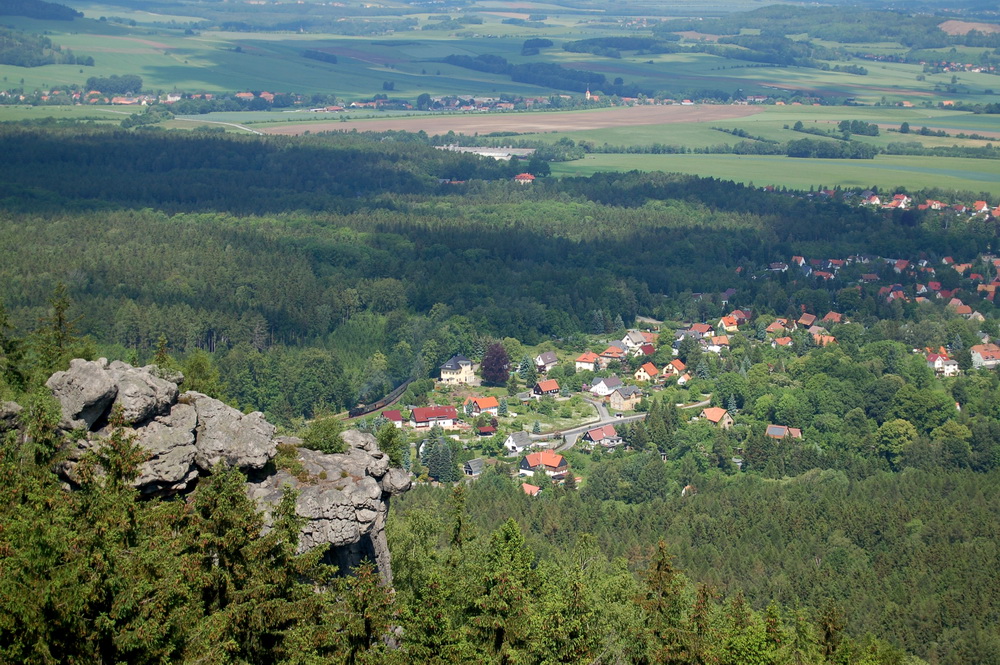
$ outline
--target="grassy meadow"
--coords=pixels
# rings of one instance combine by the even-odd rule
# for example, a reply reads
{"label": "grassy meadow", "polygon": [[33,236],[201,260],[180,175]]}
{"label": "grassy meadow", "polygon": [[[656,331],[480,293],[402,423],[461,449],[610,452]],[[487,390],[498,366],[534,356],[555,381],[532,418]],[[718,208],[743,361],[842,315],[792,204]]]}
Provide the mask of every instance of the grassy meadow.
{"label": "grassy meadow", "polygon": [[989,193],[1000,198],[1000,160],[978,160],[974,159],[879,155],[873,160],[798,159],[776,156],[745,156],[722,154],[644,155],[620,154],[595,154],[576,161],[552,164],[552,174],[556,176],[587,176],[604,171],[653,171],[676,172],[716,178],[760,186],[772,185],[798,189],[825,187],[863,188],[875,185],[882,189],[904,187],[911,190],[931,187]]}

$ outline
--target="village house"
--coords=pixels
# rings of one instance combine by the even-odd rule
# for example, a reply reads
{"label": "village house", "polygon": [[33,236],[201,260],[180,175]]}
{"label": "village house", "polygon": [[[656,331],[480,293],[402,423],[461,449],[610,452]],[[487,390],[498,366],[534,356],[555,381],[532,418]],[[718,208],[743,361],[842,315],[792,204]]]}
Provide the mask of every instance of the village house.
{"label": "village house", "polygon": [[986,369],[994,369],[1000,362],[1000,347],[993,343],[973,345],[970,349],[972,358],[972,364],[975,369],[985,368]]}
{"label": "village house", "polygon": [[729,429],[734,424],[734,420],[726,409],[718,407],[708,407],[701,412],[700,417],[705,419],[711,423],[724,429]]}
{"label": "village house", "polygon": [[734,333],[738,331],[738,320],[732,316],[722,316],[720,319],[715,329],[721,329],[728,333]]}
{"label": "village house", "polygon": [[484,468],[484,460],[481,458],[476,458],[465,462],[463,469],[464,475],[468,477],[475,478],[481,474]]}
{"label": "village house", "polygon": [[655,354],[655,349],[654,345],[650,343],[647,343],[642,345],[636,349],[632,353],[633,357],[651,356]]}
{"label": "village house", "polygon": [[786,437],[790,437],[796,439],[802,439],[802,434],[801,429],[779,425],[769,424],[766,429],[765,435],[773,439],[782,439]]}
{"label": "village house", "polygon": [[537,496],[541,492],[541,488],[537,486],[527,483],[522,483],[521,487],[525,494],[532,497]]}
{"label": "village house", "polygon": [[577,371],[597,371],[599,356],[595,353],[588,351],[579,356],[575,361],[575,367]]}
{"label": "village house", "polygon": [[730,345],[730,341],[728,335],[712,336],[705,347],[706,351],[717,354],[721,353],[723,349],[728,349]]}
{"label": "village house", "polygon": [[532,440],[529,433],[525,431],[518,431],[508,435],[503,444],[504,448],[510,453],[520,454],[526,449],[532,446]]}
{"label": "village house", "polygon": [[775,338],[772,343],[772,348],[783,347],[791,347],[793,343],[793,339],[787,335],[783,337]]}
{"label": "village house", "polygon": [[534,361],[538,371],[542,373],[546,373],[558,364],[558,360],[555,352],[551,351],[546,351],[535,357]]}
{"label": "village house", "polygon": [[786,332],[788,329],[788,320],[783,318],[778,318],[764,329],[767,334],[778,334]]}
{"label": "village house", "polygon": [[688,334],[697,338],[697,339],[701,339],[712,336],[713,330],[711,326],[706,323],[695,323],[687,330]]}
{"label": "village house", "polygon": [[813,340],[816,345],[820,347],[824,347],[836,342],[836,338],[830,335],[818,333],[813,335]]}
{"label": "village house", "polygon": [[611,393],[609,397],[609,403],[612,409],[616,411],[629,411],[634,410],[644,395],[641,390],[636,386],[621,386]]}
{"label": "village house", "polygon": [[454,406],[431,406],[427,407],[420,407],[414,408],[411,412],[410,426],[416,428],[427,428],[438,425],[446,429],[453,428],[457,419],[457,412]]}
{"label": "village house", "polygon": [[603,397],[607,397],[616,389],[623,385],[622,381],[617,377],[612,376],[598,379],[592,384],[589,390],[590,393],[596,396]]}
{"label": "village house", "polygon": [[563,456],[550,450],[542,450],[542,451],[531,453],[522,457],[519,467],[519,473],[522,475],[528,475],[537,470],[544,471],[547,475],[552,476],[565,473],[568,468],[567,462]]}
{"label": "village house", "polygon": [[637,369],[634,375],[634,379],[637,381],[649,382],[654,380],[658,376],[659,371],[654,364],[647,362]]}
{"label": "village house", "polygon": [[679,358],[675,358],[663,368],[662,375],[665,379],[671,376],[681,376],[686,370],[686,365]]}
{"label": "village house", "polygon": [[440,367],[440,382],[447,384],[474,384],[475,378],[472,361],[461,355],[455,355]]}
{"label": "village house", "polygon": [[641,332],[636,330],[629,330],[621,341],[629,351],[633,351],[647,342]]}
{"label": "village house", "polygon": [[624,349],[612,344],[600,354],[599,365],[600,369],[605,369],[609,366],[611,362],[623,362],[626,358],[626,353]]}
{"label": "village house", "polygon": [[959,375],[959,367],[957,361],[950,359],[945,353],[929,353],[926,357],[927,364],[937,375],[948,377]]}
{"label": "village house", "polygon": [[477,416],[485,412],[494,416],[498,415],[499,407],[499,403],[496,397],[489,396],[487,397],[471,397],[466,399],[464,404],[471,407],[471,415]]}
{"label": "village house", "polygon": [[798,320],[797,323],[799,326],[808,327],[813,326],[817,318],[815,315],[808,313],[803,313]]}
{"label": "village house", "polygon": [[582,438],[587,441],[595,445],[600,445],[606,447],[613,447],[622,443],[622,439],[617,433],[613,425],[606,425],[604,426],[595,428],[586,432]]}
{"label": "village house", "polygon": [[551,395],[554,396],[559,394],[560,390],[558,382],[554,379],[545,380],[537,382],[533,389],[533,393],[537,396]]}
{"label": "village house", "polygon": [[391,422],[397,428],[403,428],[403,422],[402,415],[400,410],[387,410],[382,412],[382,416]]}

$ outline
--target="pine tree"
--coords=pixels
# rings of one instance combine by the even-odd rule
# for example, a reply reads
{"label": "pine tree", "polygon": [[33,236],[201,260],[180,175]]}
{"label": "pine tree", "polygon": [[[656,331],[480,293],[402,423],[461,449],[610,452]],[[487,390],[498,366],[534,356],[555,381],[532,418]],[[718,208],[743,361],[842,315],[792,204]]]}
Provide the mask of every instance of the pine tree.
{"label": "pine tree", "polygon": [[683,577],[673,566],[673,557],[669,554],[665,541],[660,541],[644,577],[645,585],[643,594],[638,603],[645,612],[649,654],[650,661],[654,663],[685,662],[688,652],[683,639],[682,621],[684,612],[684,589],[686,582]]}
{"label": "pine tree", "polygon": [[533,555],[526,545],[519,527],[513,519],[509,519],[492,537],[486,553],[482,584],[472,604],[470,625],[472,642],[487,656],[489,662],[516,663],[524,661],[533,636],[535,594],[538,586],[532,565]]}
{"label": "pine tree", "polygon": [[499,401],[498,415],[503,417],[507,416],[509,412],[509,408],[508,401],[506,397],[501,397]]}
{"label": "pine tree", "polygon": [[50,315],[41,319],[41,326],[36,332],[36,341],[40,358],[40,371],[45,377],[64,366],[70,358],[78,355],[76,328],[79,318],[73,318],[69,315],[72,304],[66,284],[59,282],[48,302],[51,309]]}

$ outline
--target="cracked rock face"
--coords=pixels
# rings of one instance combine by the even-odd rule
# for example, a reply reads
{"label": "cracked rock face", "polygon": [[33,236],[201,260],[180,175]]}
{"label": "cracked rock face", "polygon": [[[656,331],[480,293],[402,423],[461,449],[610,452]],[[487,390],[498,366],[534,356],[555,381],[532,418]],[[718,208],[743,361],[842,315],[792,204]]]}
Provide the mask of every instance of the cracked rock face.
{"label": "cracked rock face", "polygon": [[[300,551],[329,546],[327,558],[346,570],[359,564],[363,557],[374,558],[385,581],[391,584],[391,570],[384,529],[391,496],[407,491],[412,484],[408,472],[390,466],[389,458],[379,450],[374,436],[351,430],[342,435],[348,446],[346,453],[329,455],[303,448],[295,448],[302,471],[295,475],[269,464],[277,452],[276,429],[258,412],[246,414],[206,395],[191,391],[179,394],[182,375],[163,375],[156,366],[136,368],[122,362],[73,360],[68,371],[55,373],[46,383],[61,406],[61,429],[84,431],[82,436],[67,437],[59,473],[77,483],[76,467],[85,454],[97,447],[109,432],[105,425],[114,406],[120,406],[137,444],[147,451],[148,459],[141,465],[135,485],[144,495],[168,495],[191,490],[200,478],[219,463],[253,472],[246,491],[267,517],[280,501],[285,484],[297,490],[296,513],[306,519],[300,538]],[[21,407],[13,403],[0,403],[0,432],[16,428]],[[296,447],[302,441],[284,438],[279,442]]]}
{"label": "cracked rock face", "polygon": [[208,471],[219,462],[245,469],[262,469],[276,453],[275,427],[265,420],[262,413],[256,412],[247,415],[217,400],[196,392],[186,392],[181,401],[193,405],[197,413],[197,441],[194,461],[201,470]]}
{"label": "cracked rock face", "polygon": [[296,513],[308,520],[302,530],[299,550],[304,551],[329,543],[336,548],[346,548],[347,552],[334,555],[341,567],[350,567],[360,562],[360,557],[366,554],[374,556],[384,580],[391,584],[391,571],[385,529],[390,497],[408,490],[411,484],[409,475],[401,469],[389,469],[387,457],[377,448],[374,436],[350,430],[342,436],[350,446],[344,454],[324,454],[304,448],[296,448],[297,460],[305,470],[296,477],[284,469],[258,483],[249,485],[248,494],[267,515],[280,501],[283,489],[286,485],[297,491]]}
{"label": "cracked rock face", "polygon": [[117,386],[117,394],[111,407],[122,406],[125,422],[136,424],[144,423],[155,417],[169,412],[171,406],[177,401],[178,387],[176,383],[154,376],[152,366],[143,368],[134,368],[124,362],[114,361],[108,367],[108,373]]}

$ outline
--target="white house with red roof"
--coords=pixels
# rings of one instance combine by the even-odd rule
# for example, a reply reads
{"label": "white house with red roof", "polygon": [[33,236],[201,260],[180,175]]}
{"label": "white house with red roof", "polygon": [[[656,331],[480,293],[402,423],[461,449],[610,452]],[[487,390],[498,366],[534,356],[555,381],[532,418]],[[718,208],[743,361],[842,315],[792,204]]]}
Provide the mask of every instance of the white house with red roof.
{"label": "white house with red roof", "polygon": [[529,173],[521,173],[513,177],[514,182],[519,184],[526,185],[532,184],[535,179],[535,176]]}
{"label": "white house with red roof", "polygon": [[642,381],[647,382],[652,381],[659,375],[659,371],[653,363],[647,362],[638,368],[634,374],[635,381]]}
{"label": "white house with red roof", "polygon": [[495,416],[498,415],[499,407],[499,403],[496,397],[489,396],[487,397],[470,397],[465,400],[465,405],[471,405],[471,415],[477,416],[485,412]]}
{"label": "white house with red roof", "polygon": [[598,354],[588,351],[579,356],[575,361],[575,367],[577,371],[597,371],[598,365],[600,358]]}
{"label": "white house with red roof", "polygon": [[395,425],[398,429],[403,427],[403,422],[402,415],[400,410],[387,410],[382,412],[382,416],[383,416]]}
{"label": "white house with red roof", "polygon": [[410,423],[413,428],[427,428],[438,425],[445,429],[454,428],[457,418],[457,412],[454,406],[431,406],[427,407],[417,407],[412,410]]}
{"label": "white house with red roof", "polygon": [[617,433],[613,425],[605,425],[588,431],[583,435],[583,439],[597,445],[601,445],[607,447],[613,447],[622,443],[622,439]]}

